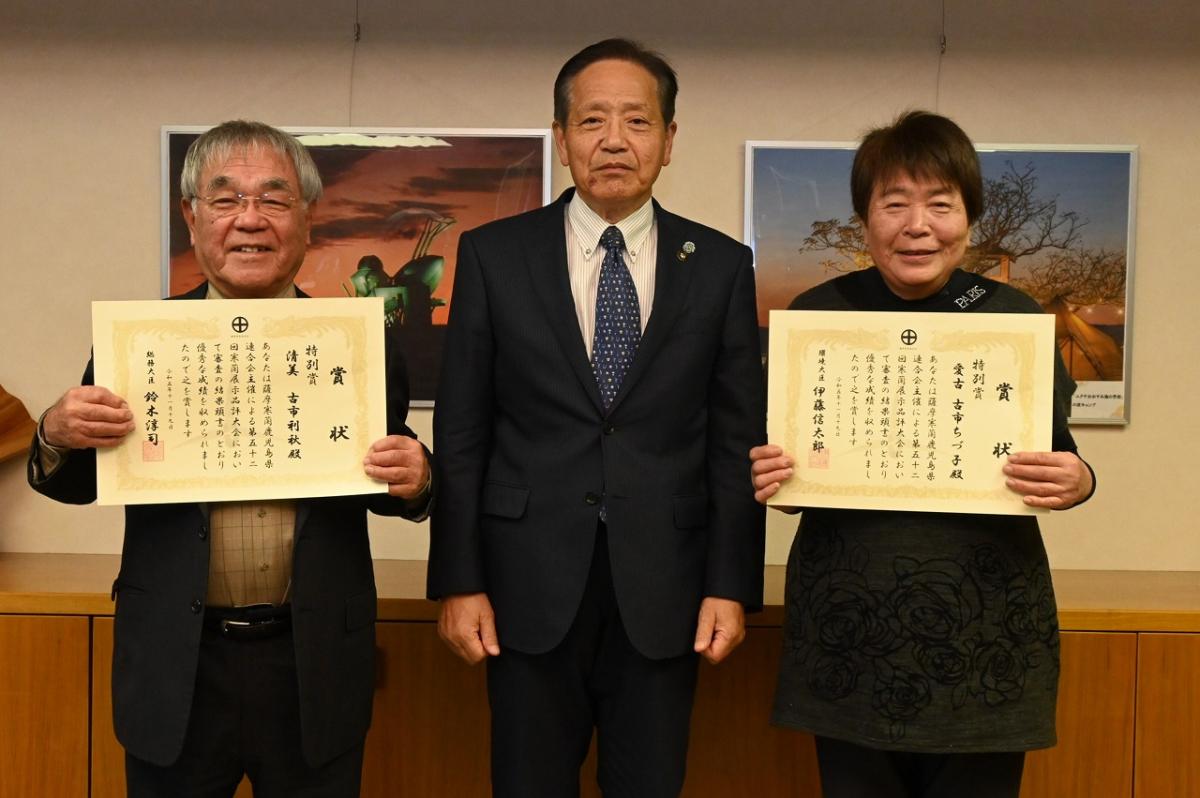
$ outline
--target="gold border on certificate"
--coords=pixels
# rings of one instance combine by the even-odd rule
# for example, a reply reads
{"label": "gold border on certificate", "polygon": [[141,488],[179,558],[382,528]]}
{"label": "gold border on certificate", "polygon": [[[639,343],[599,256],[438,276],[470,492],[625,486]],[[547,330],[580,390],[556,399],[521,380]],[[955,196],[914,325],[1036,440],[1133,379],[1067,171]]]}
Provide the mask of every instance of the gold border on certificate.
{"label": "gold border on certificate", "polygon": [[783,447],[795,462],[793,475],[768,503],[779,506],[1012,514],[1037,514],[1006,486],[1002,469],[1007,453],[1050,449],[1055,345],[1053,316],[1032,314],[972,314],[817,311],[771,311],[768,394],[768,441]]}
{"label": "gold border on certificate", "polygon": [[119,447],[97,452],[97,487],[99,504],[123,504],[278,499],[386,492],[386,485],[363,474],[362,460],[370,444],[386,435],[386,372],[384,360],[383,299],[310,299],[96,302],[92,303],[95,381],[126,399],[134,415],[135,429]]}

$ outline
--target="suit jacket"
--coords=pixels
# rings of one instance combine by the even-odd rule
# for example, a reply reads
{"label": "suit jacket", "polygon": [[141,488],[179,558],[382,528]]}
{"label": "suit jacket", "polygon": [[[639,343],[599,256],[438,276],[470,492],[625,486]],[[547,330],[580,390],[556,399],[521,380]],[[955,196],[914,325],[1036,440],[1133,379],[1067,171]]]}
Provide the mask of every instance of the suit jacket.
{"label": "suit jacket", "polygon": [[[747,450],[765,440],[765,408],[751,252],[729,237],[654,207],[659,234],[654,305],[634,360],[608,413],[604,411],[579,327],[568,279],[564,214],[571,190],[550,206],[468,231],[460,241],[446,349],[434,420],[440,505],[432,520],[428,588],[430,598],[485,590],[495,610],[501,646],[537,654],[560,643],[575,617],[589,571],[601,501],[607,505],[607,534],[615,593],[627,633],[637,650],[653,659],[691,652],[699,604],[706,595],[736,599],[752,610],[762,604],[764,509],[753,501]],[[684,242],[694,243],[694,253],[684,254]]]}
{"label": "suit jacket", "polygon": [[[179,757],[187,728],[196,673],[209,568],[210,551],[206,511],[197,503],[127,506],[120,572],[112,588],[116,604],[112,682],[114,722],[117,737],[131,755],[155,764],[168,766]],[[304,756],[314,768],[362,742],[370,722],[374,681],[374,629],[376,597],[365,510],[387,515],[420,516],[425,509],[383,494],[297,500],[291,601]],[[73,451],[59,470],[44,480],[37,474],[38,440],[35,434],[29,465],[29,484],[49,498],[80,505],[96,499],[95,449]],[[407,375],[400,351],[392,349],[387,354],[388,433],[415,436],[405,423],[408,406]],[[206,284],[178,298],[203,299],[208,289]],[[93,365],[89,361],[81,384],[93,384]]]}

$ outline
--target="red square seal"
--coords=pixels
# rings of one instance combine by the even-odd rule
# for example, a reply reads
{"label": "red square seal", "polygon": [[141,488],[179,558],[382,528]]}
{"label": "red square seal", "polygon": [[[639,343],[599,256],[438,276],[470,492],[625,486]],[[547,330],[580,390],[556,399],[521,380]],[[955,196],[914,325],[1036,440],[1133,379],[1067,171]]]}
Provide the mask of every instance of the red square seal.
{"label": "red square seal", "polygon": [[825,470],[829,469],[830,453],[827,448],[823,448],[817,451],[810,451],[808,459],[808,468],[815,469]]}

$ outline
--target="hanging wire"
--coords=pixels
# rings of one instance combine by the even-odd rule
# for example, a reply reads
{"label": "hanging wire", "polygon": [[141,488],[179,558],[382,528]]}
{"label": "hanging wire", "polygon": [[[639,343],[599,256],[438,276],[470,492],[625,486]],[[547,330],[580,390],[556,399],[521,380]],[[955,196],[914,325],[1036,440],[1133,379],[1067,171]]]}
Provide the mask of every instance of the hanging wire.
{"label": "hanging wire", "polygon": [[946,21],[946,0],[941,0],[941,28],[939,40],[939,53],[937,63],[935,86],[935,96],[934,111],[940,114],[940,95],[942,76],[942,67],[945,54],[947,50]]}
{"label": "hanging wire", "polygon": [[355,77],[356,61],[358,45],[361,39],[361,26],[359,16],[359,4],[360,0],[355,0],[354,18],[353,39],[352,49],[350,63],[348,93],[347,125],[353,127],[353,119],[354,81]]}

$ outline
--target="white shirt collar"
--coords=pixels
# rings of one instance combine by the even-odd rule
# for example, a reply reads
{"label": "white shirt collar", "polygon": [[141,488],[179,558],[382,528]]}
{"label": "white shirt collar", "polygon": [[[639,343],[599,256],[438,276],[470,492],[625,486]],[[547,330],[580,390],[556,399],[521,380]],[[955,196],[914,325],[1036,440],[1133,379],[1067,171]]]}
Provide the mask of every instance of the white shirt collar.
{"label": "white shirt collar", "polygon": [[[588,206],[576,193],[568,205],[567,215],[576,239],[586,258],[590,257],[599,244],[601,234],[611,225]],[[615,224],[621,232],[625,242],[626,249],[631,259],[636,260],[641,248],[645,244],[654,220],[652,200],[648,199],[639,209]]]}

